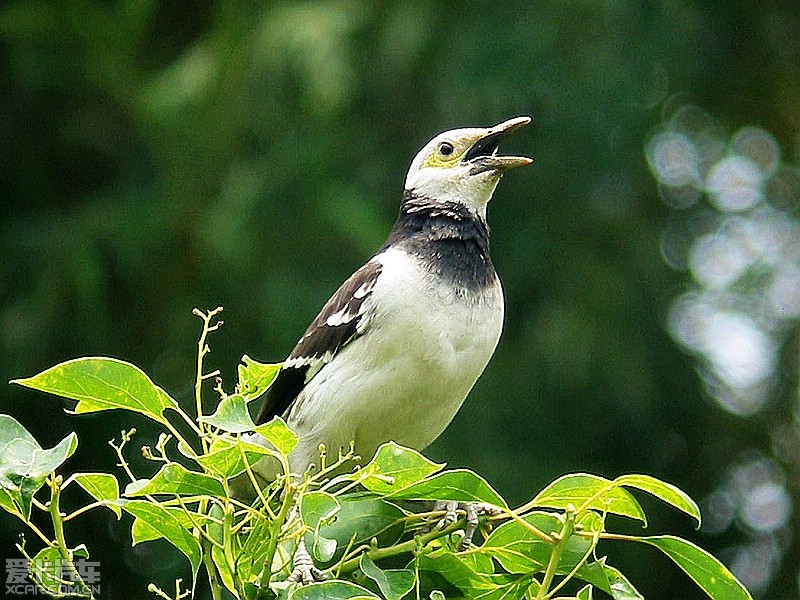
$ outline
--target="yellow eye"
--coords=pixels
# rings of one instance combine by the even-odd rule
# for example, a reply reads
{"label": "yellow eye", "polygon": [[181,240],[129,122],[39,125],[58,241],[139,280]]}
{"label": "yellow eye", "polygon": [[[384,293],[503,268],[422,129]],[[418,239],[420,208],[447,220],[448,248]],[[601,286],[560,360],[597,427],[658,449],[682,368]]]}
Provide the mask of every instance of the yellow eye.
{"label": "yellow eye", "polygon": [[453,145],[448,142],[444,142],[440,144],[438,151],[440,155],[444,157],[448,157],[452,155],[454,151]]}

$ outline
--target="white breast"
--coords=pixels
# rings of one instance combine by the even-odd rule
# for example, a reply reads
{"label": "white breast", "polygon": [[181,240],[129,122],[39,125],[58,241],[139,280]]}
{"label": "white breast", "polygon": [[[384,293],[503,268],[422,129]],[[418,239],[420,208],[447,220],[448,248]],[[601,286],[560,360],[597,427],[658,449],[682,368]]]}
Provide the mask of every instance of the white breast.
{"label": "white breast", "polygon": [[422,450],[439,436],[449,423],[489,361],[499,340],[504,312],[502,290],[499,281],[485,290],[468,294],[455,290],[427,271],[417,258],[397,249],[389,249],[375,257],[384,266],[371,297],[370,318],[365,333],[346,346],[308,382],[288,418],[289,424],[300,436],[300,444],[290,458],[293,470],[303,471],[309,463],[317,462],[319,443],[324,441],[331,455],[354,440],[357,451],[366,461],[381,443],[391,440]]}

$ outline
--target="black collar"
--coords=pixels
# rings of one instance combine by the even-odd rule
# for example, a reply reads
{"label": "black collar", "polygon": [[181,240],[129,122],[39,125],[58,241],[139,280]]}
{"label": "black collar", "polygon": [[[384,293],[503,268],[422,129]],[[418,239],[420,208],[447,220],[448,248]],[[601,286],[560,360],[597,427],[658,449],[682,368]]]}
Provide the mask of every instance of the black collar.
{"label": "black collar", "polygon": [[453,202],[439,202],[406,190],[397,220],[383,248],[397,247],[420,258],[430,271],[446,280],[460,290],[465,288],[472,290],[493,284],[496,276],[489,254],[489,229],[484,219],[469,210],[466,206]]}

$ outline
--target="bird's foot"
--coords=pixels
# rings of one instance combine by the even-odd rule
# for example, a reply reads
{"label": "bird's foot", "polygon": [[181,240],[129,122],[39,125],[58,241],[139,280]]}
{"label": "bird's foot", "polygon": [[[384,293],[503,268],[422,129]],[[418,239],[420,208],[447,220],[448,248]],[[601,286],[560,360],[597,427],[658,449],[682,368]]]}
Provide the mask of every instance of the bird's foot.
{"label": "bird's foot", "polygon": [[464,551],[468,549],[472,543],[472,540],[479,525],[479,516],[494,516],[501,513],[500,509],[489,504],[472,502],[441,501],[437,501],[433,510],[445,510],[445,514],[438,524],[438,527],[443,528],[457,521],[458,517],[458,511],[463,511],[466,519],[466,525],[464,530],[464,534],[459,544],[458,551]]}
{"label": "bird's foot", "polygon": [[326,574],[315,566],[312,558],[306,548],[304,540],[301,539],[295,552],[293,559],[293,569],[286,581],[297,582],[303,584],[309,584],[327,579]]}

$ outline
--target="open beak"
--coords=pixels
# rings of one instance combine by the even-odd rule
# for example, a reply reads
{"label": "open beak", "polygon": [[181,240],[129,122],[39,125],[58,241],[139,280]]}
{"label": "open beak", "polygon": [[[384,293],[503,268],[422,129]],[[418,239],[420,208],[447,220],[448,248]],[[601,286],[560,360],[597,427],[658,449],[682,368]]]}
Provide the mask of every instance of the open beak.
{"label": "open beak", "polygon": [[496,154],[500,143],[515,130],[531,122],[531,118],[527,116],[520,116],[508,120],[486,130],[486,133],[473,144],[463,157],[462,162],[469,163],[473,166],[469,174],[474,175],[488,171],[497,171],[501,173],[507,169],[531,164],[534,159],[518,156],[500,156]]}

